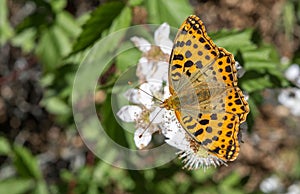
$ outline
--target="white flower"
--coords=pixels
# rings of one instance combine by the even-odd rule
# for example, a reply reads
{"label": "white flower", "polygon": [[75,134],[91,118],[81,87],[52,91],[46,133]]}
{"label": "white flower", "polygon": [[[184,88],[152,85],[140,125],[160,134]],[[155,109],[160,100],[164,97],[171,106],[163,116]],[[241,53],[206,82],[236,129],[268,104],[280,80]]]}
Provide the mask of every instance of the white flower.
{"label": "white flower", "polygon": [[134,140],[136,145],[139,149],[143,149],[149,144],[151,140],[152,134],[160,130],[159,126],[162,121],[162,115],[165,109],[161,109],[159,106],[155,105],[157,99],[163,99],[164,92],[166,87],[162,88],[163,85],[158,83],[145,83],[140,86],[140,89],[131,89],[125,92],[124,96],[130,102],[135,104],[133,105],[128,105],[124,106],[117,112],[117,116],[124,122],[135,122],[135,126],[136,130],[134,136]]}
{"label": "white flower", "polygon": [[288,190],[286,194],[299,194],[300,192],[300,182],[299,181],[293,184],[288,187]]}
{"label": "white flower", "polygon": [[142,112],[142,108],[138,107],[140,106],[131,105],[127,105],[125,106],[124,106],[118,111],[117,116],[122,120],[126,122],[133,122],[137,121],[137,120],[139,116]]}
{"label": "white flower", "polygon": [[138,63],[137,71],[137,75],[141,81],[141,82],[146,81],[151,81],[150,79],[158,81],[163,81],[167,82],[168,65],[168,61],[172,48],[173,44],[169,37],[170,31],[170,27],[168,24],[164,23],[155,31],[154,35],[154,39],[155,45],[151,45],[146,39],[138,37],[132,37],[131,40],[139,50],[143,52],[143,56],[141,58]]}
{"label": "white flower", "polygon": [[278,101],[290,110],[292,114],[296,116],[300,116],[300,71],[300,66],[297,64],[292,64],[285,72],[285,77],[290,81],[294,83],[298,88],[290,88],[281,90],[281,91],[278,97]]}
{"label": "white flower", "polygon": [[[163,99],[169,96],[169,93],[166,86],[162,85],[164,84],[160,82],[149,82],[141,84],[139,88],[140,102],[149,109],[153,107],[155,104],[156,102],[156,105],[159,105],[155,100]],[[160,100],[159,102],[161,102]]]}
{"label": "white flower", "polygon": [[298,78],[299,78],[300,74],[300,68],[298,64],[293,64],[285,71],[285,75],[288,80],[292,81]]}
{"label": "white flower", "polygon": [[151,82],[154,81],[167,82],[168,80],[168,70],[169,64],[165,61],[158,61],[150,60],[144,57],[140,59],[139,62],[137,69],[137,75],[140,79],[142,81],[147,81]]}
{"label": "white flower", "polygon": [[133,105],[128,105],[121,108],[117,114],[120,119],[126,122],[136,122],[136,130],[134,136],[134,140],[137,147],[141,149],[146,147],[151,142],[152,134],[160,130],[160,123],[163,121],[162,116],[165,110],[159,107],[159,102],[155,99],[166,99],[169,95],[168,87],[166,86],[168,79],[168,60],[173,44],[169,38],[170,28],[168,24],[164,23],[154,32],[154,38],[155,46],[145,39],[140,37],[132,37],[131,40],[140,51],[142,51],[143,55],[138,63],[136,73],[141,84],[139,89],[129,89],[124,95]]}
{"label": "white flower", "polygon": [[300,89],[296,88],[291,88],[287,89],[283,89],[279,95],[278,97],[278,101],[285,106],[290,109],[291,113],[296,116],[300,116]]}
{"label": "white flower", "polygon": [[165,54],[170,54],[172,49],[173,43],[169,38],[170,31],[170,27],[167,23],[163,23],[155,32],[154,37],[155,42]]}
{"label": "white flower", "polygon": [[134,141],[136,145],[139,149],[142,149],[146,147],[150,142],[152,138],[152,133],[149,129],[139,128],[135,131],[134,137]]}
{"label": "white flower", "polygon": [[281,181],[277,176],[273,175],[272,176],[265,179],[261,182],[260,187],[261,191],[263,191],[265,193],[282,193],[283,189],[283,186]]}
{"label": "white flower", "polygon": [[144,53],[148,52],[148,50],[149,52],[151,48],[151,44],[145,39],[140,37],[135,37],[137,36],[133,37],[132,36],[131,40],[139,50],[143,52]]}
{"label": "white flower", "polygon": [[292,82],[298,87],[300,87],[300,66],[297,64],[292,64],[285,72],[285,76],[288,80]]}

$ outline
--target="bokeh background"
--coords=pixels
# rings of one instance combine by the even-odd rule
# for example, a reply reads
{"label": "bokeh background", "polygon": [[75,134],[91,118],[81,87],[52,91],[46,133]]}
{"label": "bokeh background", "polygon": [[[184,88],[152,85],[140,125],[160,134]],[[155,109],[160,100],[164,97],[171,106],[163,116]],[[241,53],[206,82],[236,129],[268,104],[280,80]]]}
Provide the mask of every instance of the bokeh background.
{"label": "bokeh background", "polygon": [[[83,193],[113,193],[118,194],[135,193],[277,193],[300,194],[300,67],[300,2],[296,0],[215,0],[211,1],[199,0],[136,0],[120,1],[98,0],[85,1],[79,0],[56,0],[52,1],[40,0],[0,0],[0,162],[0,193],[16,194],[35,193],[39,194],[54,193],[78,194]],[[177,29],[189,14],[196,14],[203,20],[210,35],[216,43],[233,53],[246,72],[239,82],[241,88],[248,94],[251,111],[242,133],[243,141],[238,159],[227,166],[203,170],[189,171],[182,169],[182,163],[177,159],[161,167],[139,171],[120,169],[110,165],[97,158],[85,145],[78,133],[72,116],[71,95],[75,73],[82,60],[96,42],[112,32],[138,24],[159,24],[166,22]],[[101,122],[106,126],[107,132],[116,142],[129,147],[133,145],[133,134],[125,134],[112,115],[111,104],[112,86],[120,74],[136,64],[142,54],[136,49],[115,58],[99,78],[95,101]],[[113,44],[103,48],[98,52],[118,51],[123,44]]]}

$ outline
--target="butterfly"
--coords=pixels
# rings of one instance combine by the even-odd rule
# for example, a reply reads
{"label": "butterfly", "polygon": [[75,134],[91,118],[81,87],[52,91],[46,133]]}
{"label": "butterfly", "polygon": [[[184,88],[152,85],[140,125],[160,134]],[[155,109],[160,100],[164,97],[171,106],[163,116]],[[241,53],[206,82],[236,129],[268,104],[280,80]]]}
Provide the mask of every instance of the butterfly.
{"label": "butterfly", "polygon": [[239,153],[240,148],[239,143],[239,127],[241,123],[246,121],[247,114],[249,113],[249,106],[241,90],[237,84],[237,71],[234,58],[232,54],[223,48],[216,46],[215,44],[207,34],[203,23],[196,15],[191,15],[182,24],[175,38],[173,47],[169,62],[169,70],[168,75],[170,95],[160,106],[166,109],[174,111],[177,118],[181,125],[194,141],[205,149],[208,153],[213,155],[224,161],[232,161],[236,159]]}

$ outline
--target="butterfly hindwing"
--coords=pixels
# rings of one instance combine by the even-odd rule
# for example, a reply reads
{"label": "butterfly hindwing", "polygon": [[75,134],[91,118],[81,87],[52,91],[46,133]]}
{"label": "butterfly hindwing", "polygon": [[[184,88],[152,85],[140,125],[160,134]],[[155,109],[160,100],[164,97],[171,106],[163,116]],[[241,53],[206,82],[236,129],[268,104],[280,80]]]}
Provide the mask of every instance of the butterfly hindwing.
{"label": "butterfly hindwing", "polygon": [[224,161],[231,161],[235,160],[238,154],[239,150],[238,132],[239,126],[239,119],[236,115],[229,113],[203,113],[205,114],[199,113],[197,118],[195,118],[181,111],[182,112],[174,111],[179,121],[184,128],[187,129],[189,135],[197,142],[205,148],[212,154],[216,156]]}

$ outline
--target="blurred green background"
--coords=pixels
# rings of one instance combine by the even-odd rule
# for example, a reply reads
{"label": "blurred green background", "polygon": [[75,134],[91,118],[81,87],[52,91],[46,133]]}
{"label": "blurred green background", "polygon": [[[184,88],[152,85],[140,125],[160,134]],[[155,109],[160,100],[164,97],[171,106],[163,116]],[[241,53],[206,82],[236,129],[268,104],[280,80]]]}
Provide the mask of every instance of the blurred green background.
{"label": "blurred green background", "polygon": [[[231,0],[216,0],[212,1],[198,0],[136,0],[120,1],[98,0],[85,1],[81,0],[33,0],[29,1],[15,0],[0,0],[0,170],[0,193],[14,194],[33,193],[39,194],[54,193],[67,193],[72,194],[93,193],[210,193],[284,193],[295,194],[300,193],[300,139],[299,115],[292,115],[290,109],[278,102],[278,96],[284,89],[293,87],[298,90],[297,84],[286,78],[284,72],[292,64],[300,64],[300,2],[296,0],[247,0],[243,1]],[[154,169],[138,171],[119,169],[103,162],[85,147],[76,129],[72,115],[71,97],[74,76],[80,63],[95,43],[99,41],[109,33],[138,24],[160,24],[166,21],[170,26],[178,28],[187,16],[195,13],[201,18],[214,42],[232,52],[246,71],[239,83],[242,90],[248,93],[251,112],[247,118],[248,129],[243,131],[243,142],[238,159],[226,166],[204,170],[188,171],[182,169],[182,163],[178,160],[174,160],[168,164]],[[120,74],[136,64],[141,54],[137,49],[130,53],[117,56],[99,79],[99,87],[96,92],[96,104],[100,119],[104,125],[109,125],[109,135],[124,145],[132,145],[133,140],[119,135],[120,128],[110,116],[112,112],[110,98],[112,86]],[[103,48],[100,52],[117,51],[123,45],[114,44]],[[290,96],[296,106],[300,102],[292,92]]]}

